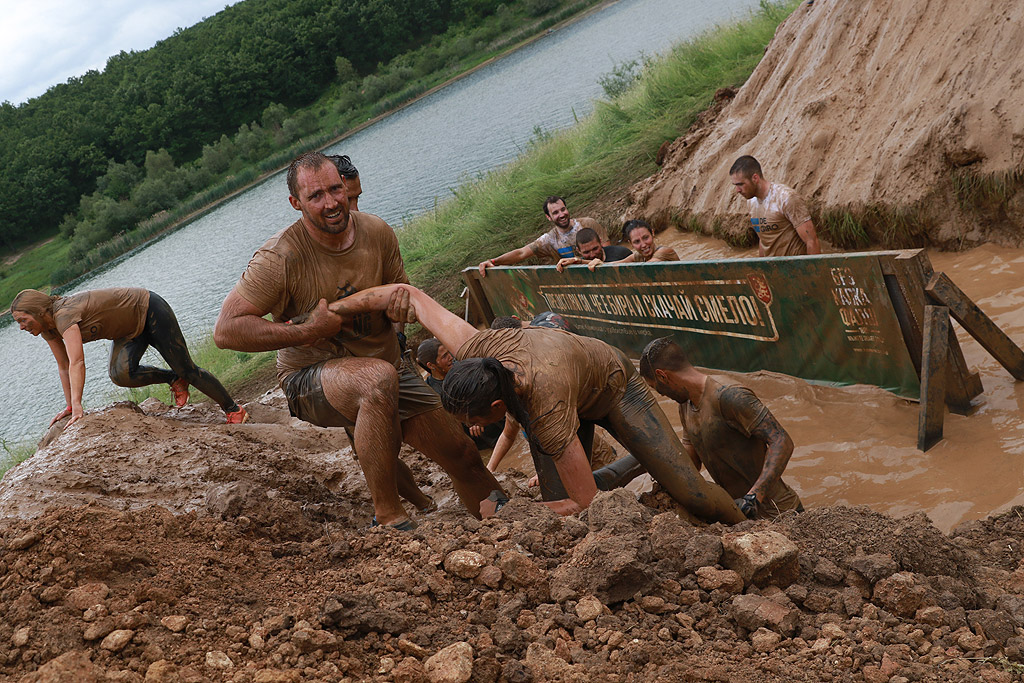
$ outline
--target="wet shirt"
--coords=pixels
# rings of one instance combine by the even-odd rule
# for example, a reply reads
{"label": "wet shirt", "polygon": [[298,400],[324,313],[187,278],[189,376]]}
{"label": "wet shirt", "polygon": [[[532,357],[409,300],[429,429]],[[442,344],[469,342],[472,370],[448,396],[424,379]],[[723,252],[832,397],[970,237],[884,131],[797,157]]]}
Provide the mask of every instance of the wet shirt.
{"label": "wet shirt", "polygon": [[763,202],[755,196],[748,200],[751,223],[767,256],[779,256],[802,255],[807,253],[806,245],[797,232],[795,228],[811,218],[803,199],[792,189],[779,183],[771,183],[767,194]]}
{"label": "wet shirt", "polygon": [[[351,211],[350,227],[355,233],[354,243],[346,249],[337,251],[326,248],[310,236],[300,220],[272,237],[254,255],[234,289],[237,294],[260,310],[269,312],[276,323],[313,311],[322,297],[330,303],[365,289],[384,284],[408,282],[395,233],[386,222],[374,215]],[[376,357],[395,364],[400,358],[400,349],[392,324],[383,311],[359,314],[344,323],[340,332],[334,338],[321,340],[314,345],[279,349],[277,359],[278,378],[282,380],[292,372],[328,359],[345,356]]]}
{"label": "wet shirt", "polygon": [[652,257],[648,260],[638,251],[633,251],[635,262],[658,262],[679,261],[677,253],[670,247],[656,247],[652,253]]}
{"label": "wet shirt", "polygon": [[66,330],[76,323],[80,327],[83,343],[99,339],[112,339],[133,338],[139,336],[145,327],[150,295],[148,290],[140,288],[108,288],[88,291],[66,297],[55,303],[53,314],[55,328],[42,334],[45,339],[56,339],[62,337]]}
{"label": "wet shirt", "polygon": [[601,243],[608,241],[607,234],[603,227],[594,219],[584,217],[584,218],[570,220],[570,229],[563,231],[554,227],[529,244],[535,256],[556,261],[562,258],[569,258],[575,256],[576,235],[582,228],[592,228],[598,235]]}
{"label": "wet shirt", "polygon": [[520,395],[531,419],[530,433],[544,451],[557,460],[576,435],[581,420],[597,420],[607,415],[621,398],[625,391],[626,373],[619,355],[614,348],[599,340],[549,328],[514,329],[483,330],[472,337],[457,351],[456,359],[494,357],[504,364],[517,366],[517,379],[521,384]]}
{"label": "wet shirt", "polygon": [[[698,407],[687,401],[678,408],[684,429],[683,443],[692,445],[715,482],[721,486],[735,499],[747,494],[762,472],[767,447],[764,441],[751,436],[751,432],[758,426],[769,412],[752,391],[724,377],[708,376]],[[796,508],[800,501],[795,492],[780,479],[770,489],[762,507],[766,513]]]}
{"label": "wet shirt", "polygon": [[602,247],[603,251],[603,261],[607,263],[620,261],[630,256],[632,252],[629,248],[618,245],[610,245]]}

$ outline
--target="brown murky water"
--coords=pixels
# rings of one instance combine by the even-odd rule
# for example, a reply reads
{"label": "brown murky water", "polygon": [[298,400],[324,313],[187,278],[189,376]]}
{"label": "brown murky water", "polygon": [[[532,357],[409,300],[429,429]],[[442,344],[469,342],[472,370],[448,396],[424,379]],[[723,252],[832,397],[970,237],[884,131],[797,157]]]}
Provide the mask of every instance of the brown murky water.
{"label": "brown murky water", "polygon": [[[788,430],[797,446],[784,478],[800,493],[805,505],[861,504],[897,516],[923,510],[942,530],[1024,502],[1024,382],[1017,382],[976,342],[958,326],[958,335],[969,365],[981,374],[985,392],[975,400],[976,407],[970,416],[946,415],[944,440],[924,454],[916,449],[918,405],[871,386],[835,387],[814,385],[788,376],[765,372],[734,376],[755,391]],[[929,252],[934,270],[945,272],[1017,343],[1024,346],[1024,250],[989,245],[961,253]],[[715,239],[671,232],[661,235],[658,242],[672,245],[684,260],[756,256],[756,250],[735,250]],[[532,469],[528,453],[520,442],[502,465]],[[679,432],[678,416],[673,402],[662,400],[662,406]]]}

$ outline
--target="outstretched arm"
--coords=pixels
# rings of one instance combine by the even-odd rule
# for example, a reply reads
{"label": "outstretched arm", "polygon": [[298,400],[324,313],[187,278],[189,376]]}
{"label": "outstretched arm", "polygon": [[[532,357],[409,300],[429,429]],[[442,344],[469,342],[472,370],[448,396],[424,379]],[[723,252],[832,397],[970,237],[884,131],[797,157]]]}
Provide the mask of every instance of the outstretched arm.
{"label": "outstretched arm", "polygon": [[771,486],[780,479],[789,461],[793,451],[794,445],[790,436],[769,411],[761,421],[751,432],[752,436],[766,443],[767,447],[763,468],[757,480],[751,488],[748,493],[753,493],[757,498],[759,503],[763,503]]}
{"label": "outstretched arm", "polygon": [[62,339],[55,338],[46,340],[56,361],[63,391],[66,402],[66,407],[51,420],[50,427],[59,420],[72,414],[72,397],[69,370],[69,361],[66,348]]}
{"label": "outstretched arm", "polygon": [[69,426],[82,417],[84,413],[82,401],[85,377],[84,349],[80,328],[76,323],[66,329],[62,336],[68,360],[69,390],[70,394],[71,418],[66,425]]}
{"label": "outstretched arm", "polygon": [[486,268],[496,266],[502,266],[513,265],[522,261],[534,255],[534,251],[530,245],[513,250],[494,258],[482,262],[478,265],[479,271],[482,277],[486,277]]}
{"label": "outstretched arm", "polygon": [[585,452],[578,436],[574,436],[572,440],[559,458],[555,462],[556,469],[566,491],[570,498],[556,501],[547,501],[543,503],[560,515],[566,515],[573,514],[588,507],[597,492],[597,487]]}
{"label": "outstretched arm", "polygon": [[506,415],[504,428],[492,451],[491,456],[486,466],[489,471],[494,472],[507,454],[514,443],[518,435],[519,427],[518,422],[509,415]]}
{"label": "outstretched arm", "polygon": [[326,300],[321,299],[316,309],[300,324],[277,323],[263,318],[269,311],[260,310],[232,289],[225,299],[214,329],[214,342],[220,348],[248,352],[266,351],[308,344],[336,335],[341,327],[341,318],[328,310]]}
{"label": "outstretched arm", "polygon": [[369,311],[387,311],[392,320],[402,318],[410,320],[404,311],[411,307],[415,312],[415,317],[448,349],[455,352],[478,331],[473,326],[445,308],[419,289],[407,284],[393,284],[366,289],[332,303],[327,307],[330,311],[344,318]]}

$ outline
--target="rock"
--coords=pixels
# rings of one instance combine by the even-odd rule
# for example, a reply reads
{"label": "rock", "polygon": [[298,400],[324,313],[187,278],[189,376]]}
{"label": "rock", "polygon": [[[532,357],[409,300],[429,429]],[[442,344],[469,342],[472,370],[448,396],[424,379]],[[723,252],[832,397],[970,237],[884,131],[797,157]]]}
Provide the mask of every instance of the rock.
{"label": "rock", "polygon": [[701,567],[696,573],[698,585],[706,591],[712,591],[720,589],[730,593],[741,593],[744,587],[744,582],[740,574],[735,571],[727,569],[721,570],[714,567]]}
{"label": "rock", "polygon": [[996,641],[1001,646],[1005,646],[1008,639],[1017,635],[1014,624],[1006,613],[993,610],[982,609],[968,612],[967,617],[968,623],[974,631],[988,639]]}
{"label": "rock", "polygon": [[11,638],[11,642],[14,647],[19,648],[24,646],[28,643],[31,633],[31,628],[26,626],[15,631]]}
{"label": "rock", "polygon": [[603,603],[595,597],[591,596],[585,596],[579,600],[575,608],[575,612],[581,621],[584,622],[595,620],[604,613],[605,607]]}
{"label": "rock", "polygon": [[764,627],[760,627],[750,635],[751,643],[756,652],[770,652],[774,650],[781,641],[782,637],[781,635]]}
{"label": "rock", "polygon": [[145,678],[145,683],[179,683],[178,667],[172,662],[164,659],[160,659],[150,664],[146,671]]}
{"label": "rock", "polygon": [[253,683],[299,683],[302,678],[302,672],[298,670],[259,669],[256,673],[253,679]]}
{"label": "rock", "polygon": [[428,680],[426,672],[422,663],[417,659],[413,657],[407,657],[397,664],[395,668],[392,672],[392,677],[395,683],[426,683]]}
{"label": "rock", "polygon": [[174,633],[181,633],[187,626],[188,622],[188,618],[182,615],[168,615],[160,619],[160,623],[169,630]]}
{"label": "rock", "polygon": [[667,560],[676,571],[683,573],[685,564],[686,552],[686,545],[694,533],[693,527],[683,523],[674,512],[666,512],[656,515],[651,521],[649,533],[652,549],[657,558]]}
{"label": "rock", "polygon": [[723,548],[722,565],[739,573],[745,582],[760,586],[772,584],[783,588],[794,582],[799,576],[800,570],[797,545],[786,536],[776,531],[762,531],[749,533],[727,534],[722,538]]}
{"label": "rock", "polygon": [[561,595],[593,595],[606,604],[611,605],[628,599],[638,592],[647,593],[654,584],[655,571],[650,562],[652,551],[646,534],[609,535],[591,532],[573,548],[570,558],[551,573],[551,593]]}
{"label": "rock", "polygon": [[404,638],[398,640],[397,645],[400,651],[407,655],[420,659],[424,659],[429,655],[429,651],[417,644]]}
{"label": "rock", "polygon": [[755,631],[760,628],[766,628],[786,636],[791,636],[796,630],[800,621],[800,610],[790,610],[773,601],[758,595],[746,594],[735,596],[730,606],[730,614],[736,623],[749,631]]}
{"label": "rock", "polygon": [[91,661],[88,653],[75,650],[63,654],[49,661],[37,670],[22,677],[19,683],[106,683],[107,679],[105,672]]}
{"label": "rock", "polygon": [[9,548],[12,550],[18,551],[27,549],[34,545],[42,539],[42,534],[37,531],[31,531],[15,539],[9,543]]}
{"label": "rock", "polygon": [[610,533],[636,533],[642,531],[646,532],[647,526],[651,519],[651,510],[639,502],[634,493],[624,488],[617,488],[610,491],[598,491],[587,510],[587,521],[592,532],[603,531]]}
{"label": "rock", "polygon": [[109,589],[107,585],[103,583],[89,583],[77,587],[68,592],[65,601],[68,605],[80,610],[86,610],[104,601],[109,594]]}
{"label": "rock", "polygon": [[109,616],[109,611],[107,607],[101,603],[86,609],[83,615],[83,621],[88,622],[92,622],[105,617]]}
{"label": "rock", "polygon": [[875,583],[872,600],[898,616],[905,617],[911,617],[924,605],[927,592],[927,588],[917,582],[913,574],[909,572],[898,572]]}
{"label": "rock", "polygon": [[658,596],[642,596],[638,604],[646,612],[654,614],[659,614],[667,611],[666,605],[666,601],[662,598]]}
{"label": "rock", "polygon": [[210,651],[206,653],[205,662],[206,666],[216,669],[227,669],[232,668],[234,664],[227,654],[222,651],[216,650],[218,651]]}
{"label": "rock", "polygon": [[259,633],[253,632],[255,633],[250,634],[247,641],[250,647],[255,650],[259,650],[262,649],[265,643],[263,636]]}
{"label": "rock", "polygon": [[534,642],[528,646],[524,662],[531,672],[534,680],[543,681],[563,679],[572,667],[553,652],[539,643]]}
{"label": "rock", "polygon": [[717,565],[721,559],[723,549],[722,538],[709,534],[696,534],[686,542],[685,551],[685,558],[682,573],[691,573],[702,567]]}
{"label": "rock", "polygon": [[944,609],[938,606],[927,606],[918,610],[914,617],[914,621],[920,624],[924,624],[936,627],[941,626],[946,623],[946,613]]}
{"label": "rock", "polygon": [[468,642],[460,641],[444,648],[426,660],[425,669],[428,680],[432,683],[465,683],[472,677],[473,657],[473,648]]}
{"label": "rock", "polygon": [[477,576],[477,580],[490,588],[498,588],[504,576],[500,568],[493,565],[488,565],[483,567]]}
{"label": "rock", "polygon": [[[361,633],[368,633],[373,631],[397,634],[407,631],[412,622],[412,618],[403,612],[381,608],[372,594],[346,592],[328,596],[325,600],[320,613],[320,623],[326,627],[335,626],[339,628],[352,628]],[[269,625],[266,619],[263,624],[269,634],[275,633],[271,628],[278,624]]]}
{"label": "rock", "polygon": [[49,585],[40,594],[39,598],[41,602],[48,604],[59,602],[65,597],[65,591],[60,585]]}
{"label": "rock", "polygon": [[845,577],[845,571],[833,562],[827,558],[821,558],[815,566],[814,571],[814,578],[825,585],[833,585],[841,583]]}
{"label": "rock", "polygon": [[124,648],[131,640],[134,635],[134,631],[126,629],[114,630],[106,636],[100,644],[100,648],[106,650],[113,652],[118,652]]}
{"label": "rock", "polygon": [[93,622],[84,630],[83,639],[89,641],[100,639],[105,637],[116,629],[116,623],[113,617],[107,617]]}
{"label": "rock", "polygon": [[486,562],[483,556],[478,553],[467,550],[455,550],[448,554],[444,560],[444,567],[449,573],[464,579],[472,579],[479,575]]}
{"label": "rock", "polygon": [[294,624],[294,617],[289,614],[272,614],[263,619],[262,626],[268,634],[273,635],[283,630],[291,628]]}
{"label": "rock", "polygon": [[845,561],[846,565],[861,575],[868,581],[873,584],[896,573],[898,566],[893,558],[885,554],[870,554],[848,557]]}
{"label": "rock", "polygon": [[302,653],[307,653],[319,650],[326,652],[330,652],[338,649],[338,640],[334,635],[327,631],[321,630],[297,630],[292,633],[291,641],[298,649]]}
{"label": "rock", "polygon": [[829,640],[843,639],[846,635],[845,631],[838,625],[834,623],[826,623],[821,626],[819,633],[820,637]]}
{"label": "rock", "polygon": [[517,551],[507,551],[498,558],[497,565],[502,572],[505,578],[514,586],[525,589],[543,601],[550,593],[547,577],[544,572],[527,556]]}

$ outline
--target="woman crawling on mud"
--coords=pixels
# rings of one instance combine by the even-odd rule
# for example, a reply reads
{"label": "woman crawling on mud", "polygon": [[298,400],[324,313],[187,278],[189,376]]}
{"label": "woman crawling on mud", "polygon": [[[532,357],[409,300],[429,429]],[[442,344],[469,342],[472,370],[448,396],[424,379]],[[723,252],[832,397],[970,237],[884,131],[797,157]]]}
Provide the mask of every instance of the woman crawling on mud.
{"label": "woman crawling on mud", "polygon": [[[70,415],[69,426],[83,416],[82,399],[85,378],[84,343],[99,339],[113,339],[108,370],[111,380],[121,387],[138,387],[168,382],[177,407],[184,406],[188,400],[190,383],[217,402],[225,412],[228,423],[243,423],[249,415],[237,405],[217,379],[210,373],[196,366],[191,358],[174,313],[165,300],[155,293],[139,288],[113,288],[87,291],[66,297],[48,295],[33,289],[21,290],[11,305],[12,314],[21,329],[46,340],[56,360],[67,406],[51,420],[50,425]],[[142,355],[151,344],[169,364],[171,370],[139,365]]]}
{"label": "woman crawling on mud", "polygon": [[639,374],[621,352],[602,341],[555,329],[534,328],[479,331],[419,290],[409,285],[389,285],[368,289],[328,305],[333,312],[346,317],[371,310],[387,310],[392,320],[408,319],[411,308],[421,323],[449,349],[458,349],[455,363],[444,380],[442,395],[444,407],[467,425],[485,425],[498,421],[507,414],[523,427],[536,460],[549,463],[560,479],[569,498],[543,501],[559,514],[571,514],[587,507],[598,490],[589,465],[594,425],[599,424],[615,437],[647,470],[673,498],[693,514],[707,520],[734,523],[745,519],[726,491],[702,478],[684,452],[671,426]]}

